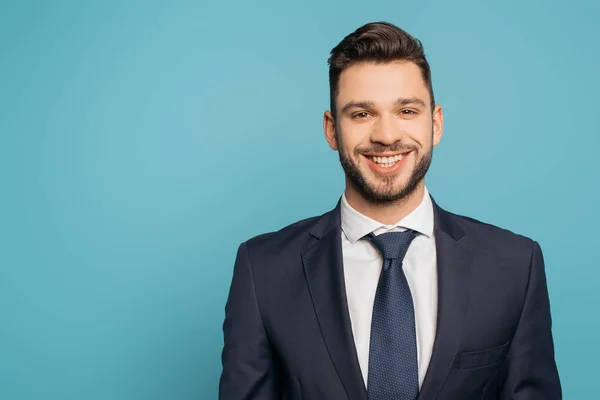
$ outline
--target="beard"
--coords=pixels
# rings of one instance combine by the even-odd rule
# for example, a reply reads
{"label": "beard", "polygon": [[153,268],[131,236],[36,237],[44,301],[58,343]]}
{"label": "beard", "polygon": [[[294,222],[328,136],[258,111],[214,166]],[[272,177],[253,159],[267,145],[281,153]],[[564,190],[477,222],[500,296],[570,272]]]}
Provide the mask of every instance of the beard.
{"label": "beard", "polygon": [[[372,203],[381,205],[395,202],[406,198],[414,192],[419,184],[424,178],[431,164],[433,151],[433,143],[428,150],[421,156],[407,181],[399,187],[395,186],[397,179],[397,175],[378,175],[379,182],[373,183],[369,183],[366,178],[352,158],[342,150],[343,145],[338,152],[341,164],[346,176],[364,199]],[[363,149],[359,148],[355,149],[354,154],[357,157],[365,153],[373,153],[394,152],[410,150],[416,156],[418,148],[414,146],[406,145],[398,142],[391,146],[385,146],[377,145]]]}

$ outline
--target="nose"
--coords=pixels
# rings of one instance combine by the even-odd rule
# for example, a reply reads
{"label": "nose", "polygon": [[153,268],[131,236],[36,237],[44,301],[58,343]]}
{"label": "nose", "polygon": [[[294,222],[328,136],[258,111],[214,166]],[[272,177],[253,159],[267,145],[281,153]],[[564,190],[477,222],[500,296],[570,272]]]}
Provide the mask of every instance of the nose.
{"label": "nose", "polygon": [[380,115],[376,124],[373,125],[373,129],[370,136],[371,142],[378,143],[385,145],[390,145],[402,139],[404,133],[395,116]]}

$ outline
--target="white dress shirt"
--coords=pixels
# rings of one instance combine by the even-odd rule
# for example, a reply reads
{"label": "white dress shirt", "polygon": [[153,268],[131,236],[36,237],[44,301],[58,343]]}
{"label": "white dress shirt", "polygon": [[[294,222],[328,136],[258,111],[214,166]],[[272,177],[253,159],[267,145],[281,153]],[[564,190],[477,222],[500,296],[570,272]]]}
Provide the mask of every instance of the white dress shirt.
{"label": "white dress shirt", "polygon": [[428,191],[425,187],[424,199],[415,210],[394,225],[387,225],[380,223],[360,213],[349,205],[344,194],[341,201],[342,246],[345,281],[351,323],[360,366],[364,381],[367,386],[371,322],[374,300],[383,261],[380,253],[369,241],[359,239],[371,232],[376,235],[392,231],[401,231],[412,229],[420,233],[412,242],[403,261],[403,269],[412,294],[415,313],[419,384],[421,388],[431,357],[436,329],[438,289],[437,288],[436,250],[433,232],[434,225],[433,206]]}

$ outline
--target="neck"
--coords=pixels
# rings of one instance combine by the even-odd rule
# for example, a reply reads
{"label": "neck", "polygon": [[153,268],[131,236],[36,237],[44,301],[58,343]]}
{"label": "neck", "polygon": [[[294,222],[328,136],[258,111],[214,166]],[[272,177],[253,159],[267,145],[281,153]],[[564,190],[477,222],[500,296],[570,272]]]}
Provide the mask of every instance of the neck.
{"label": "neck", "polygon": [[353,188],[350,182],[346,183],[345,195],[349,205],[362,214],[383,224],[390,225],[396,223],[416,209],[422,201],[425,193],[425,181],[423,179],[412,193],[406,197],[393,202],[382,204],[373,203],[362,197],[358,191]]}

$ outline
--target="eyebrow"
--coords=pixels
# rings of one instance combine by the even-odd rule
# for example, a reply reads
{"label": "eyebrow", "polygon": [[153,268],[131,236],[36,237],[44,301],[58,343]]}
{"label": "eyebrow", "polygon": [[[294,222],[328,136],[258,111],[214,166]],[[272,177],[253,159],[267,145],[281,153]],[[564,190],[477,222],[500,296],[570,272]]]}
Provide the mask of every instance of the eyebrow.
{"label": "eyebrow", "polygon": [[415,105],[419,105],[425,107],[426,105],[424,101],[416,97],[412,97],[410,98],[399,98],[395,101],[395,105],[398,106],[402,106],[411,104]]}
{"label": "eyebrow", "polygon": [[[341,109],[341,113],[344,114],[350,110],[356,108],[363,108],[367,109],[371,108],[375,108],[375,103],[371,101],[350,101]],[[403,106],[412,104],[413,105],[417,105],[425,107],[426,105],[424,101],[416,97],[406,98],[400,97],[394,101],[394,106]]]}

